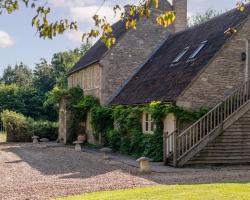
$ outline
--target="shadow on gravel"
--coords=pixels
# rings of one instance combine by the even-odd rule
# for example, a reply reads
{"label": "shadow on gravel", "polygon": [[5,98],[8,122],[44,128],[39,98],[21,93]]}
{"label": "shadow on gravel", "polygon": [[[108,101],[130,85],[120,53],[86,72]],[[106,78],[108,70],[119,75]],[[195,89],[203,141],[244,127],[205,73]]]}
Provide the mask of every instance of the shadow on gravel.
{"label": "shadow on gravel", "polygon": [[[165,184],[174,184],[219,183],[244,182],[249,182],[250,178],[250,166],[242,167],[225,167],[203,168],[202,170],[198,170],[195,168],[188,169],[173,172],[163,173],[154,173],[150,175],[145,175],[143,176],[138,174],[138,169],[123,163],[120,163],[114,160],[108,161],[104,161],[100,155],[100,154],[93,152],[77,152],[72,148],[59,147],[45,148],[37,145],[27,144],[14,144],[1,145],[2,151],[11,152],[17,155],[21,159],[7,163],[11,165],[19,165],[19,163],[25,162],[35,169],[39,171],[44,175],[56,175],[63,179],[76,179],[80,178],[85,179],[102,175],[106,178],[111,181],[115,179],[118,173],[125,175],[125,174],[139,177],[151,181],[152,183]],[[117,174],[114,172],[119,171]]]}
{"label": "shadow on gravel", "polygon": [[[122,168],[115,165],[112,165],[107,162],[103,161],[101,157],[91,156],[91,154],[83,152],[77,152],[71,148],[59,147],[47,148],[36,146],[29,144],[9,144],[9,146],[1,150],[6,152],[10,152],[16,154],[20,159],[20,160],[9,162],[6,164],[17,164],[22,162],[26,162],[28,164],[33,168],[39,171],[45,175],[61,175],[61,179],[70,178],[88,178],[108,173],[117,170],[121,170],[125,173],[130,173],[130,170],[123,170]],[[126,169],[126,167],[123,168]]]}

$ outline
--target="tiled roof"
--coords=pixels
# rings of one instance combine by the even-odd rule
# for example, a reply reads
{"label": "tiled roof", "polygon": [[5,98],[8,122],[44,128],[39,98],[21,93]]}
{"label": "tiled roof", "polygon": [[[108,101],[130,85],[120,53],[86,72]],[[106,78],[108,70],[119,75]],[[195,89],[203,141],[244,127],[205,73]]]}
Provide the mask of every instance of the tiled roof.
{"label": "tiled roof", "polygon": [[[193,27],[181,32],[171,35],[142,68],[130,80],[111,101],[111,104],[121,104],[125,105],[136,104],[144,104],[153,101],[159,101],[170,102],[175,101],[177,97],[178,97],[194,78],[207,64],[223,46],[223,45],[230,36],[223,33],[229,28],[239,27],[250,14],[250,6],[248,3],[244,12],[240,12],[236,9],[231,10],[204,23]],[[208,41],[206,45],[198,55],[194,61],[187,62],[188,58],[204,40]],[[172,62],[181,51],[186,47],[190,47],[188,51],[179,63],[173,65]]]}
{"label": "tiled roof", "polygon": [[[99,39],[90,49],[77,63],[74,67],[69,70],[68,75],[69,75],[92,64],[99,61],[105,54],[108,50],[109,50],[101,39]],[[114,35],[117,40],[119,40],[123,35],[126,31],[126,28],[124,22],[120,20],[121,21],[119,21],[112,25]]]}

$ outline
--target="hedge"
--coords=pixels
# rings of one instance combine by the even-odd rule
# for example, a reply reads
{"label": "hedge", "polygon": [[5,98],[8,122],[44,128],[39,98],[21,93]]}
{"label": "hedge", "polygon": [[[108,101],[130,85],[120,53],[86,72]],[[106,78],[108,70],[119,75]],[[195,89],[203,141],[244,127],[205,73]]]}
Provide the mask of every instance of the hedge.
{"label": "hedge", "polygon": [[22,114],[13,111],[5,110],[1,113],[1,119],[6,130],[7,134],[7,142],[30,142],[33,135],[39,136],[41,138],[47,138],[51,140],[55,140],[57,139],[58,129],[58,124],[54,122],[46,121],[35,121],[34,119],[26,117]]}

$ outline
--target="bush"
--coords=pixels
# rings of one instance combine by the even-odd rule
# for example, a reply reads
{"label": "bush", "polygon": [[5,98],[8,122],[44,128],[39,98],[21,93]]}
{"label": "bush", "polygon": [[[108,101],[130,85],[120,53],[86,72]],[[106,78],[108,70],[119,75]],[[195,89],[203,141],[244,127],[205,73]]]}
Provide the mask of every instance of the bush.
{"label": "bush", "polygon": [[56,140],[58,136],[58,124],[56,122],[44,121],[35,121],[32,119],[28,119],[28,126],[27,131],[29,135],[35,135],[40,137],[38,138],[46,138],[50,140]]}
{"label": "bush", "polygon": [[121,135],[119,131],[117,130],[110,130],[107,135],[106,139],[108,144],[114,151],[118,151],[120,150],[121,142]]}
{"label": "bush", "polygon": [[25,117],[24,115],[13,111],[6,110],[1,113],[1,118],[2,120],[7,133],[7,142],[27,142],[31,141],[31,137],[34,135],[38,136],[41,138],[47,138],[51,140],[56,140],[57,138],[58,127],[57,123],[48,121],[35,121],[34,119]]}
{"label": "bush", "polygon": [[7,133],[7,142],[25,142],[29,140],[30,140],[30,138],[26,131],[27,129],[27,121],[25,116],[15,112],[6,110],[1,113],[1,118],[2,120]]}

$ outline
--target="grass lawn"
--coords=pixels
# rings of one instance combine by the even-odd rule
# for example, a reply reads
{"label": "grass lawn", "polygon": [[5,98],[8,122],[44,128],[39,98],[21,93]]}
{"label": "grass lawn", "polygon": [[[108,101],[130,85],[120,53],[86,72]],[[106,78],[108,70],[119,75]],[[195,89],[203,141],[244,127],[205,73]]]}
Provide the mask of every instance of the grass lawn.
{"label": "grass lawn", "polygon": [[186,185],[157,186],[140,188],[122,190],[108,191],[90,193],[83,195],[73,196],[62,198],[56,200],[250,200],[250,183],[229,183],[227,184],[208,184]]}
{"label": "grass lawn", "polygon": [[0,132],[0,142],[6,142],[6,132]]}

